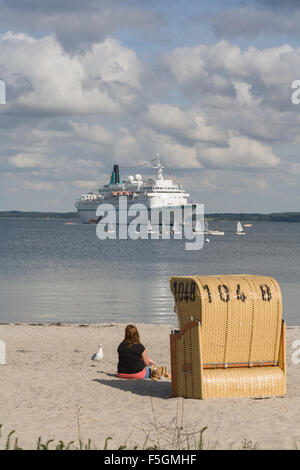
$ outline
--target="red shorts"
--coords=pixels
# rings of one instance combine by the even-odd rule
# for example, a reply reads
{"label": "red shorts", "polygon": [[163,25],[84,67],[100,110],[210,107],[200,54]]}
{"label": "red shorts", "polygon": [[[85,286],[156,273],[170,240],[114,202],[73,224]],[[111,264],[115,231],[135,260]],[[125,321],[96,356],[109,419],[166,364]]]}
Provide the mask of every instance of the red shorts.
{"label": "red shorts", "polygon": [[144,368],[143,370],[138,373],[132,374],[127,374],[119,373],[117,374],[119,378],[126,379],[143,379],[145,377],[146,373],[146,369]]}

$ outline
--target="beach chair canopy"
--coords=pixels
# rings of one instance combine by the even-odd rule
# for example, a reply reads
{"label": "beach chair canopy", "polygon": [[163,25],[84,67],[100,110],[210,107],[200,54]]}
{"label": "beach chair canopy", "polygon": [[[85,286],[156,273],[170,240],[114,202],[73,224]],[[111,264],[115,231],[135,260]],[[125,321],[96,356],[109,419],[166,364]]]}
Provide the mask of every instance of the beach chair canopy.
{"label": "beach chair canopy", "polygon": [[[191,395],[200,398],[215,396],[223,396],[276,395],[285,393],[284,328],[282,321],[282,298],[279,286],[275,279],[265,276],[258,276],[246,275],[200,276],[175,276],[170,278],[170,285],[174,298],[180,331],[171,336],[171,361],[175,382],[177,377],[177,388],[181,386],[180,396]],[[192,393],[189,383],[194,384]]]}

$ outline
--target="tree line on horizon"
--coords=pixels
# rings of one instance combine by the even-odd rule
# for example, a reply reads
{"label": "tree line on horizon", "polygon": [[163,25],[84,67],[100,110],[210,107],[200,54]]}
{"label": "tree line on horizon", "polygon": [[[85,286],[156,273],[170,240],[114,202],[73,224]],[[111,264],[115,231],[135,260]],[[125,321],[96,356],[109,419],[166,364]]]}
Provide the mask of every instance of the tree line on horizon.
{"label": "tree line on horizon", "polygon": [[[232,221],[253,222],[300,222],[300,212],[285,212],[281,213],[272,213],[268,214],[252,213],[212,213],[204,215],[206,220],[213,221]],[[31,211],[0,211],[0,218],[29,218],[52,219],[63,219],[70,218],[78,219],[78,215],[77,212],[53,212]]]}

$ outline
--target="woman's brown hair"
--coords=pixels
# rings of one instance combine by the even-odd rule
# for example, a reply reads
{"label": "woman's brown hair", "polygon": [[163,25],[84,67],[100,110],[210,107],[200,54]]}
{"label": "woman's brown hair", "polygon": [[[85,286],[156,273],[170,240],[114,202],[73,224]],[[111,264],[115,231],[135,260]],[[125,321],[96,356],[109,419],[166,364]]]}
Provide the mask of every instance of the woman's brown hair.
{"label": "woman's brown hair", "polygon": [[126,342],[127,343],[129,347],[135,344],[139,344],[140,343],[140,339],[139,334],[137,329],[134,325],[130,324],[126,326],[125,333],[125,337],[124,342]]}

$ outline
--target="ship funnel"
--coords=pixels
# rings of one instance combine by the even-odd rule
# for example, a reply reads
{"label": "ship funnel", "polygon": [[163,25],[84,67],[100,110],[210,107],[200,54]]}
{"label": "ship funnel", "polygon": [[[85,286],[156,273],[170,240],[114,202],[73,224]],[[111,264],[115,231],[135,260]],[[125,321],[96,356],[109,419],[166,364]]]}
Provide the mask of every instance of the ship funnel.
{"label": "ship funnel", "polygon": [[117,165],[115,164],[113,168],[113,171],[115,175],[115,183],[120,183],[119,165]]}
{"label": "ship funnel", "polygon": [[119,167],[120,166],[115,164],[113,168],[113,171],[111,176],[111,180],[110,182],[111,184],[120,183],[120,178]]}

